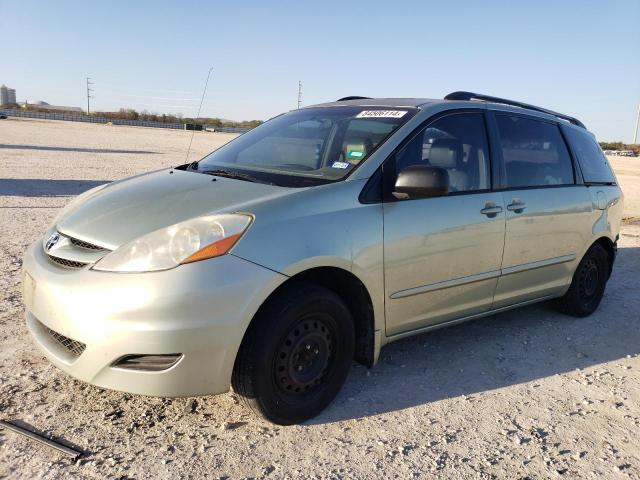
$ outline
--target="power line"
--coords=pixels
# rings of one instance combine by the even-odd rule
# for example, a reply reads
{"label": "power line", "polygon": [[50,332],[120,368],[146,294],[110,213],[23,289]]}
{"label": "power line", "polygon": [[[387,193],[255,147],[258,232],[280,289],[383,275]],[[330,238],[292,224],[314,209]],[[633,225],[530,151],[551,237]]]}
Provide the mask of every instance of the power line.
{"label": "power line", "polygon": [[89,87],[92,85],[94,85],[94,83],[90,81],[91,79],[90,77],[86,77],[86,86],[87,106],[87,115],[91,114],[90,113],[90,98],[94,98],[90,93],[94,91],[94,90]]}
{"label": "power line", "polygon": [[633,140],[633,144],[637,144],[638,143],[637,141],[638,131],[640,124],[640,103],[638,106],[638,112],[635,126]]}

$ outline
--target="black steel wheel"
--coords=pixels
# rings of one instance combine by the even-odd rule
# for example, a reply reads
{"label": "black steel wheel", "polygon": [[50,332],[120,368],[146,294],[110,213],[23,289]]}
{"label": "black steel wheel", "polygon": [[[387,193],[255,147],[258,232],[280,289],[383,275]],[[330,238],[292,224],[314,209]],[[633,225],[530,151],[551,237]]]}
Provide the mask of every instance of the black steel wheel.
{"label": "black steel wheel", "polygon": [[607,253],[602,246],[595,243],[587,252],[579,264],[575,272],[569,289],[565,295],[559,299],[559,306],[561,311],[569,315],[579,317],[584,317],[589,315],[597,309],[603,297],[609,273],[609,259]]}
{"label": "black steel wheel", "polygon": [[333,343],[335,334],[322,315],[312,315],[303,319],[292,329],[278,348],[278,352],[274,359],[273,374],[275,384],[286,394],[295,394],[308,392],[321,383],[331,364]]}
{"label": "black steel wheel", "polygon": [[274,423],[285,425],[301,422],[317,415],[331,402],[340,389],[346,378],[354,354],[354,330],[352,317],[344,302],[333,291],[314,285],[296,284],[286,286],[263,307],[251,324],[243,341],[237,357],[232,379],[232,386],[250,408]]}

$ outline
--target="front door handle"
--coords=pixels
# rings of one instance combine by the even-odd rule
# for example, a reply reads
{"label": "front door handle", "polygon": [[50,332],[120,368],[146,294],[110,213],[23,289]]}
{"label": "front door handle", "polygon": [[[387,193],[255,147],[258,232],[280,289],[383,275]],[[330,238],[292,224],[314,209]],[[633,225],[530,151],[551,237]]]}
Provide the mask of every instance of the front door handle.
{"label": "front door handle", "polygon": [[514,197],[511,204],[507,205],[507,210],[512,211],[516,213],[522,213],[526,207],[526,204],[519,199],[515,198]]}
{"label": "front door handle", "polygon": [[502,207],[498,206],[493,202],[488,202],[484,205],[486,206],[480,212],[490,218],[492,218],[503,211]]}

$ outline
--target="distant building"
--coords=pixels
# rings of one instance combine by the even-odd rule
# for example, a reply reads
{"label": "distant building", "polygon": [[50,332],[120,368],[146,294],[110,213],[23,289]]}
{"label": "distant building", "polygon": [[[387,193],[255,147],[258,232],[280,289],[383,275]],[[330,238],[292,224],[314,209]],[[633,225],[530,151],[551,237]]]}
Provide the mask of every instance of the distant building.
{"label": "distant building", "polygon": [[55,111],[64,112],[77,112],[81,113],[83,112],[82,108],[78,107],[65,106],[51,105],[48,103],[40,100],[38,101],[25,101],[24,103],[20,103],[21,107],[25,108],[29,106],[37,107],[38,109]]}
{"label": "distant building", "polygon": [[16,93],[15,89],[10,88],[3,84],[0,87],[0,105],[16,103]]}

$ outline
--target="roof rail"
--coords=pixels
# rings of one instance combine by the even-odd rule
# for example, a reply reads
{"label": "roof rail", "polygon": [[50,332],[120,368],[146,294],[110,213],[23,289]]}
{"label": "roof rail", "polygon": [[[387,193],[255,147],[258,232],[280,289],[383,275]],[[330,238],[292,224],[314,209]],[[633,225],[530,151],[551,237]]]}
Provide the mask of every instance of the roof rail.
{"label": "roof rail", "polygon": [[354,100],[369,99],[372,97],[356,96],[347,96],[337,100],[338,102],[343,101]]}
{"label": "roof rail", "polygon": [[445,96],[444,100],[461,100],[465,101],[470,100],[477,100],[514,106],[539,112],[555,116],[582,128],[586,128],[584,124],[576,118],[553,111],[540,107],[512,100],[464,91],[456,91]]}

